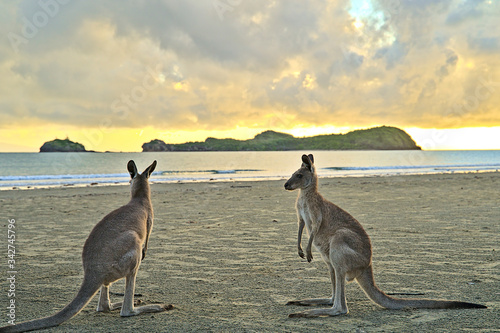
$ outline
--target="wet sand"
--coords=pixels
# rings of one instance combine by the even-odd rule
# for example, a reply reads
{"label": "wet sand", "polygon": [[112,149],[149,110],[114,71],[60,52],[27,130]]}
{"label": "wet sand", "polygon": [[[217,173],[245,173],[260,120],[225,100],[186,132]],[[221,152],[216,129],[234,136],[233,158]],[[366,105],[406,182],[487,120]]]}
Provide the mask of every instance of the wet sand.
{"label": "wet sand", "polygon": [[[147,256],[137,275],[136,292],[145,303],[161,302],[175,305],[175,309],[167,312],[121,319],[118,311],[108,314],[95,312],[97,297],[78,315],[48,332],[315,332],[325,331],[346,332],[491,332],[500,330],[500,172],[492,173],[320,179],[320,193],[349,212],[361,222],[371,238],[374,251],[373,259],[376,282],[383,291],[393,293],[424,294],[418,297],[467,301],[488,305],[488,309],[446,310],[385,310],[371,302],[356,283],[348,284],[346,292],[350,314],[338,317],[307,319],[289,319],[288,314],[303,310],[303,306],[284,306],[289,300],[313,297],[325,297],[331,294],[328,272],[318,253],[313,251],[314,260],[309,264],[295,253],[297,226],[294,204],[297,193],[283,190],[284,181],[152,184],[152,199],[155,211],[155,223]],[[3,244],[3,262],[0,266],[3,286],[0,296],[1,322],[6,324],[8,303],[7,230],[8,219],[15,219],[16,230],[16,323],[53,314],[72,300],[82,282],[81,251],[85,240],[93,226],[107,213],[129,201],[128,186],[94,186],[84,188],[59,188],[0,192]],[[121,281],[112,285],[111,292],[123,293],[125,284]],[[120,295],[111,295],[113,301],[122,300]]]}

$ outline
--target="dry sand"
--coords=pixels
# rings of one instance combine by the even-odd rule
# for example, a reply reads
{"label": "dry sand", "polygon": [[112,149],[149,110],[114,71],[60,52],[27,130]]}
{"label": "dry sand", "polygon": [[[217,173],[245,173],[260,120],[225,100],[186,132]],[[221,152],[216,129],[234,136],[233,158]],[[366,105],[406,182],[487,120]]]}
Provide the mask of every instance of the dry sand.
{"label": "dry sand", "polygon": [[[330,284],[326,267],[316,251],[311,264],[296,255],[296,219],[294,204],[297,193],[283,190],[284,181],[167,184],[152,184],[152,195],[155,212],[155,222],[147,258],[143,261],[137,278],[136,291],[146,303],[161,302],[173,304],[175,309],[168,312],[121,319],[118,312],[107,314],[95,312],[97,297],[78,315],[49,332],[315,332],[324,331],[347,332],[417,332],[500,331],[500,268],[499,253],[500,173],[493,173],[320,179],[320,190],[326,197],[351,213],[362,223],[372,239],[375,277],[380,288],[387,292],[425,294],[420,297],[469,301],[486,304],[489,309],[447,310],[385,310],[372,303],[355,283],[348,284],[346,292],[350,314],[338,317],[309,319],[288,319],[288,314],[305,308],[285,305],[288,300],[310,297],[324,297],[330,295]],[[16,322],[54,314],[73,298],[82,280],[81,251],[85,240],[93,226],[108,212],[127,202],[129,195],[127,186],[66,188],[0,192],[3,243],[2,290],[0,294],[1,322],[6,324],[7,290],[7,219],[16,219]],[[111,287],[112,292],[122,293],[124,284],[120,281]],[[111,295],[114,301],[121,300],[119,295]]]}

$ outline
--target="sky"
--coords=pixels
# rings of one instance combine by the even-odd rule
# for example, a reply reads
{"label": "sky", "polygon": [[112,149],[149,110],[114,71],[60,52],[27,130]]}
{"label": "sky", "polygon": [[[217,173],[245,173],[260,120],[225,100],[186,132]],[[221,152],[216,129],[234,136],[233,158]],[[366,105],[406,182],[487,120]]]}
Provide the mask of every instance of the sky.
{"label": "sky", "polygon": [[500,149],[500,30],[497,25],[500,14],[500,1],[466,0],[281,0],[173,0],[139,1],[28,0],[24,1],[1,1],[0,7],[0,152],[36,152],[45,141],[67,137],[97,151],[140,151],[143,143],[157,138],[169,143],[204,140],[208,137],[248,139],[267,129],[303,136],[346,132],[356,129],[387,125],[405,129],[423,149]]}

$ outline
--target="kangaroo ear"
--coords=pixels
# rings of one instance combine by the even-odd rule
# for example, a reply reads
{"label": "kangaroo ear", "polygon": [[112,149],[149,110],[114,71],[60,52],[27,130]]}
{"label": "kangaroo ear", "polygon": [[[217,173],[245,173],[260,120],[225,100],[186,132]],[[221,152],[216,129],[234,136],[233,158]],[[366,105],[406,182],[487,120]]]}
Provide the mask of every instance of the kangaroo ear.
{"label": "kangaroo ear", "polygon": [[130,160],[127,165],[127,168],[132,179],[138,174],[137,169],[137,168],[134,161],[132,160]]}
{"label": "kangaroo ear", "polygon": [[151,174],[152,174],[156,167],[157,163],[156,159],[149,167],[144,170],[143,174],[144,174],[149,178]]}
{"label": "kangaroo ear", "polygon": [[311,164],[314,164],[314,158],[312,154],[309,154],[308,157],[311,162]]}
{"label": "kangaroo ear", "polygon": [[312,170],[312,163],[310,159],[307,155],[303,154],[305,155],[302,155],[302,162],[303,162],[302,166],[306,166],[311,172]]}

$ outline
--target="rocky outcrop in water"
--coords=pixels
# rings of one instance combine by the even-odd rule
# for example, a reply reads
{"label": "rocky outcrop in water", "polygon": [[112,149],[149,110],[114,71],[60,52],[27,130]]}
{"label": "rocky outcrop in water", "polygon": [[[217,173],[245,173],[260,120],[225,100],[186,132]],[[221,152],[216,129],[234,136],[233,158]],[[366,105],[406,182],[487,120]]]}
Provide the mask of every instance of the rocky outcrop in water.
{"label": "rocky outcrop in water", "polygon": [[40,152],[85,152],[87,151],[83,145],[79,143],[71,141],[68,138],[64,140],[58,139],[56,139],[52,141],[45,142],[40,148]]}

